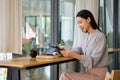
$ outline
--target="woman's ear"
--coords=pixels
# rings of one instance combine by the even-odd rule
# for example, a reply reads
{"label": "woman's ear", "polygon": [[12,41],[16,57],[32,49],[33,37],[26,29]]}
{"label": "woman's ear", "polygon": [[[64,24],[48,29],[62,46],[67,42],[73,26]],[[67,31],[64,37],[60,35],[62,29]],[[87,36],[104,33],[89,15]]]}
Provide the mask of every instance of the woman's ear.
{"label": "woman's ear", "polygon": [[88,16],[87,20],[90,24],[91,21],[90,16],[89,18]]}

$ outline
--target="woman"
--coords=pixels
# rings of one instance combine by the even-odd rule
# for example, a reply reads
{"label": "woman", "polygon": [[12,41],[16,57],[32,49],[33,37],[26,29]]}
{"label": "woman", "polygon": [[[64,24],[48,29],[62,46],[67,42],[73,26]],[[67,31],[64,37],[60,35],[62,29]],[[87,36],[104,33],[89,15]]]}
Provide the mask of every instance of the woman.
{"label": "woman", "polygon": [[78,13],[76,17],[76,20],[79,27],[85,34],[85,36],[82,43],[80,45],[73,48],[72,49],[71,51],[67,51],[63,50],[60,52],[62,53],[64,57],[70,57],[78,59],[84,66],[86,68],[86,72],[84,73],[70,72],[72,73],[68,72],[64,73],[60,76],[60,80],[104,80],[107,70],[108,72],[107,67],[109,62],[108,61],[108,57],[107,42],[106,37],[100,30],[97,24],[96,23],[94,18],[91,12],[87,10],[82,10],[79,12]]}

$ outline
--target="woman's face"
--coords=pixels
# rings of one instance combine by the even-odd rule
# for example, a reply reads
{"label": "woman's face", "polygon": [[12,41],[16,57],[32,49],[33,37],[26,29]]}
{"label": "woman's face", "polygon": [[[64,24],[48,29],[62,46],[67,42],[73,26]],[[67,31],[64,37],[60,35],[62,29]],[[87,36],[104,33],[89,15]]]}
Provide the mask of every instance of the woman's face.
{"label": "woman's face", "polygon": [[84,32],[88,32],[88,31],[90,27],[90,18],[85,19],[80,17],[78,17],[76,18],[77,24],[82,31]]}

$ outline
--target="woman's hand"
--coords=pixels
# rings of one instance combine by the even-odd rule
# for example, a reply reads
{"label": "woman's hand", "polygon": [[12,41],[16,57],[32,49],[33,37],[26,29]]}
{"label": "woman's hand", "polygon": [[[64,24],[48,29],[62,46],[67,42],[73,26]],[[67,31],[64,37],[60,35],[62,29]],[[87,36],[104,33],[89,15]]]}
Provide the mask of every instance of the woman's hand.
{"label": "woman's hand", "polygon": [[70,54],[70,52],[62,50],[63,51],[60,51],[64,57],[71,57]]}
{"label": "woman's hand", "polygon": [[65,51],[61,51],[62,55],[65,57],[69,57],[74,58],[80,60],[81,60],[82,55],[77,54],[77,53]]}

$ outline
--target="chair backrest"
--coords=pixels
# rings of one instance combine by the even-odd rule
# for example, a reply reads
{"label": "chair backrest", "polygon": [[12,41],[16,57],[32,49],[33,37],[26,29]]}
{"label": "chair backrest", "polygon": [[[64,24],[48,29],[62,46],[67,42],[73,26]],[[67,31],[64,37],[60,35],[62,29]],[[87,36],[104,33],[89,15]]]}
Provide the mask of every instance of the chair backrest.
{"label": "chair backrest", "polygon": [[120,70],[112,70],[111,77],[112,79],[110,80],[120,80]]}

